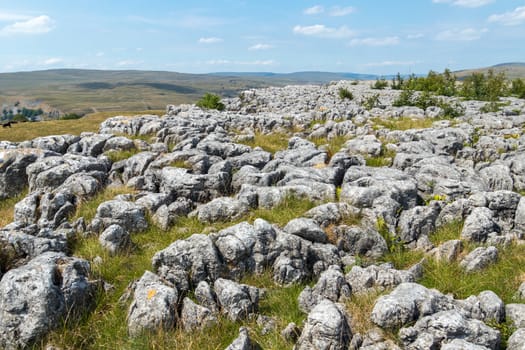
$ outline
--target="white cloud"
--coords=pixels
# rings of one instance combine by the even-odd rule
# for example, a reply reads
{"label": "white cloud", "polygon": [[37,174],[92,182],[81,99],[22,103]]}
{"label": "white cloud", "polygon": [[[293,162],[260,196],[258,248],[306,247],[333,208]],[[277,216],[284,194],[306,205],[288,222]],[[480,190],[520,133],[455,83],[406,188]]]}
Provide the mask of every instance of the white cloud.
{"label": "white cloud", "polygon": [[365,64],[365,66],[372,67],[377,67],[396,66],[402,66],[413,65],[421,63],[421,61],[384,61],[382,62],[373,62]]}
{"label": "white cloud", "polygon": [[319,5],[318,5],[311,7],[304,10],[304,14],[309,15],[314,15],[319,14],[324,12],[324,7]]}
{"label": "white cloud", "polygon": [[116,66],[122,67],[129,66],[135,66],[139,65],[143,63],[142,61],[126,60],[122,60],[118,62],[117,61]]}
{"label": "white cloud", "polygon": [[522,7],[517,7],[514,11],[501,14],[494,14],[489,17],[489,22],[495,22],[500,23],[507,26],[512,26],[522,24],[525,20],[525,6],[520,6]]}
{"label": "white cloud", "polygon": [[455,6],[471,8],[475,8],[484,6],[493,2],[495,1],[493,0],[433,0],[433,3],[449,3]]}
{"label": "white cloud", "polygon": [[204,38],[204,37],[199,39],[199,43],[204,44],[210,44],[219,43],[223,41],[223,39],[216,37],[208,37]]}
{"label": "white cloud", "polygon": [[43,61],[42,64],[47,66],[48,65],[53,65],[64,62],[62,58],[58,58],[54,57],[55,58],[50,58]]}
{"label": "white cloud", "polygon": [[260,44],[256,44],[249,47],[248,50],[256,51],[261,50],[267,50],[273,48],[273,46],[272,45],[259,43]]}
{"label": "white cloud", "polygon": [[49,16],[44,15],[36,17],[33,17],[23,21],[19,21],[8,25],[0,29],[0,35],[5,35],[3,36],[18,34],[41,34],[46,33],[52,30],[54,23],[52,19]]}
{"label": "white cloud", "polygon": [[367,38],[360,38],[352,39],[350,42],[350,46],[389,46],[396,45],[400,43],[399,37],[395,36],[389,36],[391,37],[375,38],[371,37]]}
{"label": "white cloud", "polygon": [[459,30],[452,29],[454,30],[446,30],[441,32],[436,35],[436,40],[445,41],[472,41],[480,39],[482,34],[488,32],[488,29],[484,28],[480,30],[472,28],[466,28]]}
{"label": "white cloud", "polygon": [[101,57],[105,55],[105,53],[103,52],[98,52],[94,55],[97,57]]}
{"label": "white cloud", "polygon": [[345,38],[355,36],[355,32],[351,31],[348,27],[344,26],[337,28],[326,27],[325,25],[316,24],[311,26],[304,26],[296,25],[293,29],[294,33],[308,36],[312,36],[330,38]]}
{"label": "white cloud", "polygon": [[220,60],[210,60],[206,62],[206,64],[213,65],[224,65],[232,63],[232,62],[228,60],[224,60],[218,59]]}
{"label": "white cloud", "polygon": [[343,7],[335,6],[330,9],[329,14],[331,16],[337,17],[341,16],[345,16],[355,12],[355,8],[350,6],[348,7]]}
{"label": "white cloud", "polygon": [[416,34],[411,34],[407,35],[406,39],[412,40],[419,39],[424,37],[424,34],[420,33],[414,33]]}

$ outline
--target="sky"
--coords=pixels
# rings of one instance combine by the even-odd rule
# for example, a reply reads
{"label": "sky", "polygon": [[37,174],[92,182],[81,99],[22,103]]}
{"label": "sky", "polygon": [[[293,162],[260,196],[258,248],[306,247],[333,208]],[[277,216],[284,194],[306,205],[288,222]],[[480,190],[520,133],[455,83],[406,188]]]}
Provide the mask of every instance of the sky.
{"label": "sky", "polygon": [[10,72],[62,68],[101,69],[131,69],[172,71],[188,73],[233,72],[277,72],[318,71],[372,73],[377,74],[414,73],[484,67],[505,62],[525,62],[525,0],[355,0],[351,1],[261,0],[240,1],[236,0],[191,1],[181,0],[45,0],[0,0],[0,72]]}

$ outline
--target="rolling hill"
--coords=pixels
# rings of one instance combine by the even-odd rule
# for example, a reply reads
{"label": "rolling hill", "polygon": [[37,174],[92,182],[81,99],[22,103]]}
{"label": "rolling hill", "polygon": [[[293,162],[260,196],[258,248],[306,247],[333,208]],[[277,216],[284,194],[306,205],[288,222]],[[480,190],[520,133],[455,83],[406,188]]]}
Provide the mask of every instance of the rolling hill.
{"label": "rolling hill", "polygon": [[464,78],[474,73],[483,73],[485,74],[491,69],[496,73],[504,72],[508,79],[525,78],[525,63],[519,62],[515,62],[511,63],[504,63],[495,65],[488,67],[474,69],[462,70],[453,73],[460,79]]}
{"label": "rolling hill", "polygon": [[190,74],[160,71],[121,70],[117,71],[66,69],[0,74],[0,104],[12,104],[16,101],[22,101],[22,105],[38,106],[45,110],[57,109],[64,113],[77,113],[81,114],[100,111],[164,109],[167,104],[174,104],[194,102],[206,92],[212,92],[226,97],[233,96],[246,89],[269,86],[282,86],[291,84],[324,83],[334,80],[351,79],[372,79],[376,76],[347,73],[303,72],[286,74],[266,73],[238,73]]}

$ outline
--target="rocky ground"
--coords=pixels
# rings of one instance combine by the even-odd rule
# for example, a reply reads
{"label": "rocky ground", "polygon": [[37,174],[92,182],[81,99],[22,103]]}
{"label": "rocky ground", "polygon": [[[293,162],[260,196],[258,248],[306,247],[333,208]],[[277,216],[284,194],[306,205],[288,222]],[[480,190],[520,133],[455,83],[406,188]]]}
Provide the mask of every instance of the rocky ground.
{"label": "rocky ground", "polygon": [[[28,195],[15,205],[13,222],[0,230],[0,348],[14,349],[27,347],[43,338],[72,315],[88,314],[99,293],[112,293],[110,283],[92,273],[93,264],[105,263],[73,256],[72,242],[79,237],[98,237],[99,244],[114,255],[127,253],[136,233],[155,225],[166,230],[186,215],[206,224],[239,220],[258,208],[273,209],[285,200],[305,198],[317,203],[313,209],[281,226],[258,218],[174,241],[151,257],[151,269],[133,282],[121,301],[127,306],[128,337],[138,337],[146,331],[180,328],[188,332],[211,326],[225,318],[243,325],[243,320],[255,318],[265,327],[276,328],[273,318],[259,311],[259,301],[265,297],[265,290],[239,282],[246,276],[270,272],[276,285],[306,284],[298,299],[299,309],[307,315],[304,324],[292,324],[277,330],[297,349],[502,349],[525,349],[525,292],[525,283],[515,290],[515,302],[506,302],[490,289],[464,299],[417,283],[426,276],[425,261],[458,262],[463,271],[474,273],[495,264],[506,247],[522,243],[525,216],[525,138],[525,100],[507,98],[500,112],[482,113],[483,101],[460,101],[464,115],[454,119],[445,119],[441,108],[392,107],[399,91],[370,89],[366,83],[335,82],[325,86],[294,86],[244,91],[239,98],[225,100],[226,111],[202,110],[192,105],[168,106],[165,116],[114,117],[101,124],[99,133],[43,137],[19,143],[0,142],[0,198],[10,198],[28,189]],[[125,185],[137,191],[100,203],[92,220],[71,219],[78,207],[103,189]],[[353,297],[374,293],[379,296],[366,317],[371,327],[358,330],[356,317],[344,304]],[[381,258],[393,251],[419,251],[424,259],[403,270]],[[464,222],[458,238],[435,245],[430,238],[438,227],[456,222]],[[256,146],[260,138],[273,133],[288,138],[288,147],[273,153]],[[228,349],[254,349],[258,346],[251,336],[251,330],[243,326]],[[128,159],[112,162],[107,152],[132,152]],[[397,131],[396,123],[409,120],[417,127]],[[508,341],[497,324],[511,325],[513,331]],[[355,98],[342,100],[337,91],[344,86]],[[377,103],[368,110],[363,102],[377,94]],[[141,140],[140,135],[154,135],[155,143]],[[334,149],[333,140],[341,140],[342,148]]]}

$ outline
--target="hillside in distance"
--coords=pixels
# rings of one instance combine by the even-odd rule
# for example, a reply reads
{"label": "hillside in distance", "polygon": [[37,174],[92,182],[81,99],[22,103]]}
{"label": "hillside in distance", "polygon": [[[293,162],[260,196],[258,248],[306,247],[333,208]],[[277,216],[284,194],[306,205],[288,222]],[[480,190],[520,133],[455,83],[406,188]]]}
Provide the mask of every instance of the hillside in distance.
{"label": "hillside in distance", "polygon": [[286,74],[266,73],[235,73],[191,74],[161,71],[116,70],[100,70],[57,69],[51,70],[0,74],[0,106],[21,101],[22,105],[50,109],[57,109],[64,113],[75,113],[82,114],[101,111],[144,110],[155,110],[164,109],[167,104],[193,103],[206,92],[216,93],[224,97],[236,96],[241,90],[271,86],[282,86],[292,84],[305,84],[310,83],[321,84],[336,80],[365,79],[375,79],[374,75],[364,75],[349,73],[304,72]]}
{"label": "hillside in distance", "polygon": [[474,73],[482,73],[487,74],[489,70],[493,70],[496,73],[504,73],[508,79],[525,78],[525,63],[521,62],[513,62],[511,63],[504,63],[482,68],[462,70],[453,72],[459,78],[457,79],[462,79]]}

